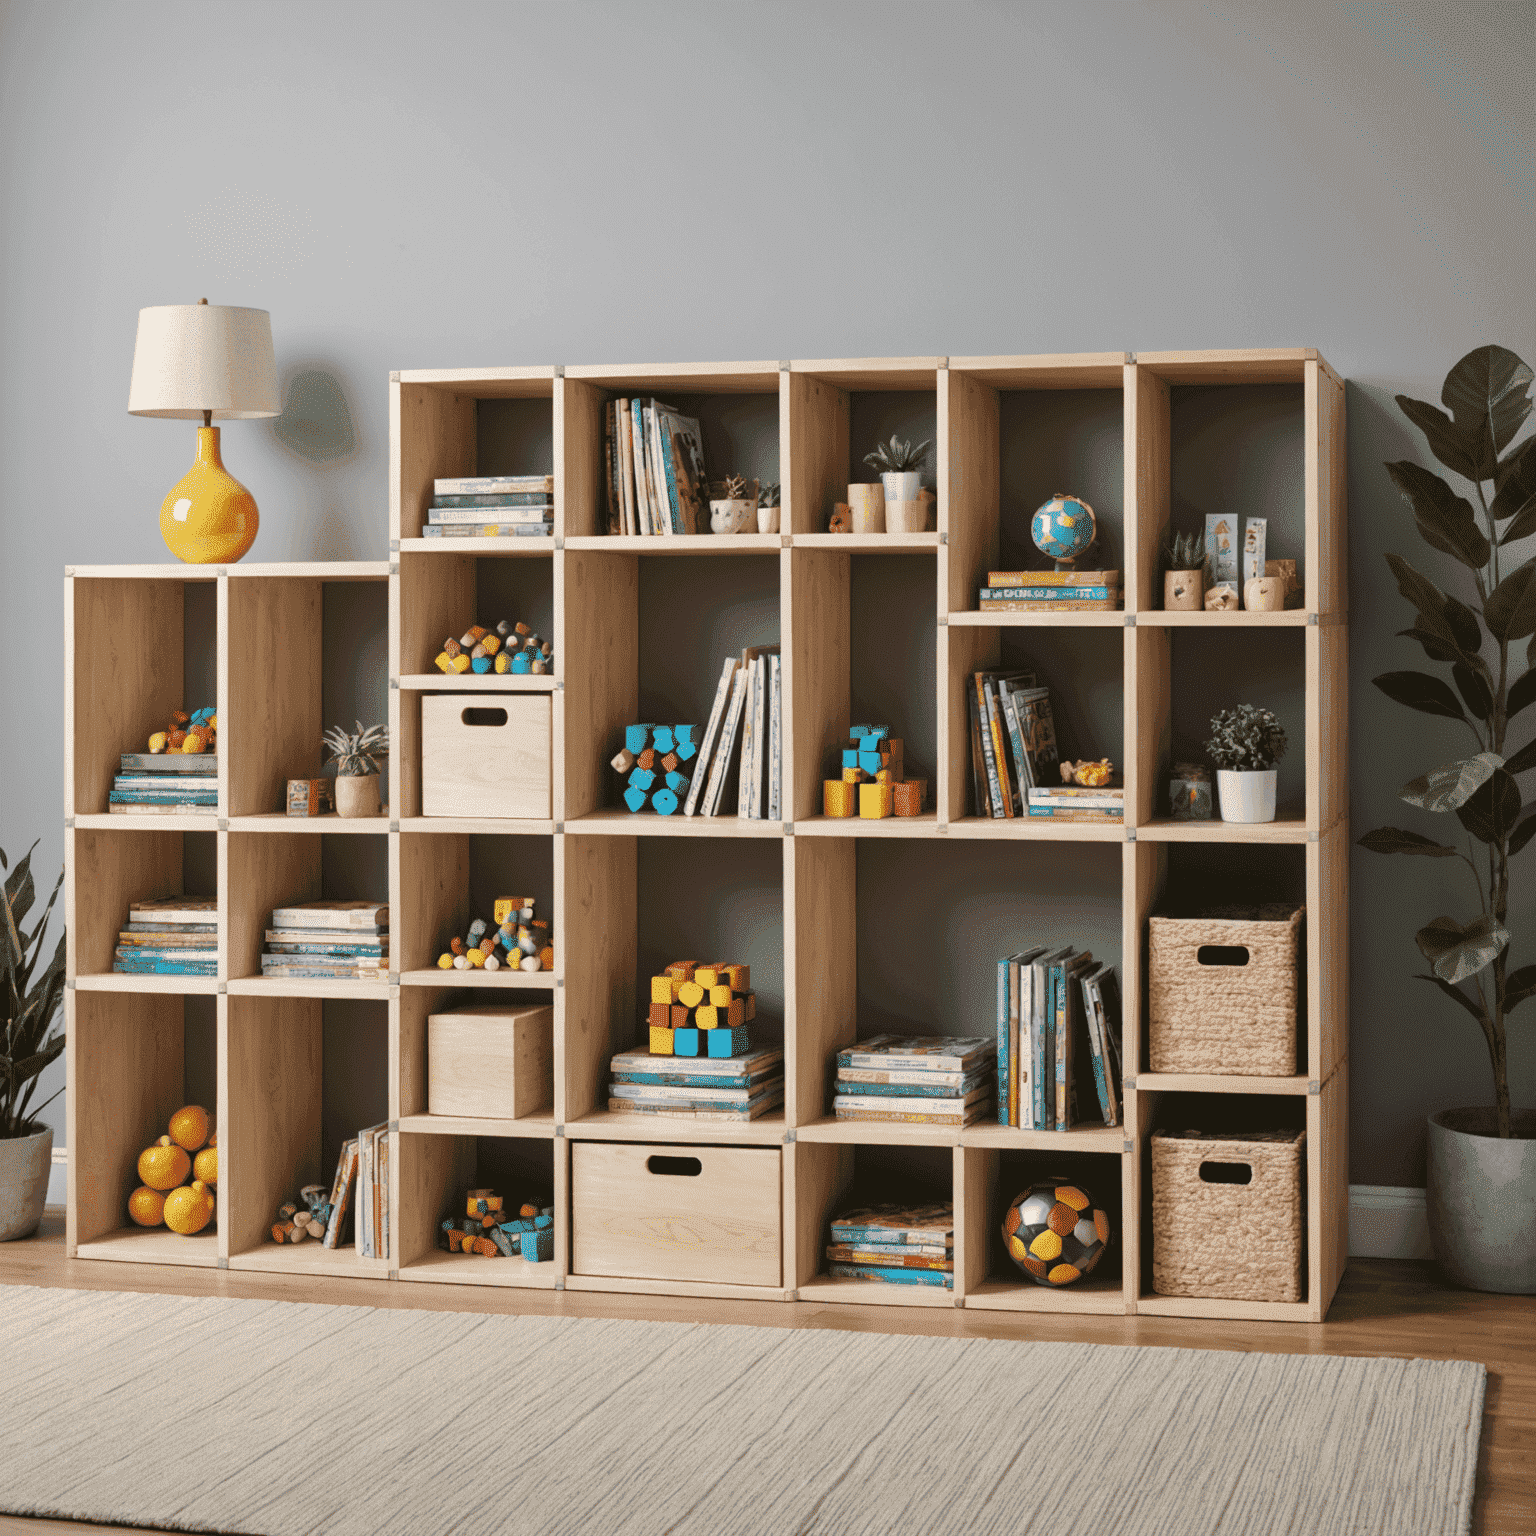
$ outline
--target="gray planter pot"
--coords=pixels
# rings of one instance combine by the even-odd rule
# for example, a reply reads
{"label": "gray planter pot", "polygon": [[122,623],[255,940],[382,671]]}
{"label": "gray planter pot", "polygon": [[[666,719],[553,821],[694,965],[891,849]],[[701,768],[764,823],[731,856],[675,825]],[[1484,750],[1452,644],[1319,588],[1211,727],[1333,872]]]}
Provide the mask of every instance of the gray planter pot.
{"label": "gray planter pot", "polygon": [[53,1133],[52,1128],[45,1128],[30,1135],[14,1138],[0,1138],[0,1242],[26,1238],[37,1230],[43,1214],[50,1174]]}
{"label": "gray planter pot", "polygon": [[1536,1110],[1512,1110],[1512,1137],[1499,1138],[1492,1108],[1468,1108],[1443,1111],[1429,1118],[1428,1170],[1426,1195],[1429,1232],[1436,1257],[1448,1277],[1464,1287],[1503,1294],[1536,1294]]}

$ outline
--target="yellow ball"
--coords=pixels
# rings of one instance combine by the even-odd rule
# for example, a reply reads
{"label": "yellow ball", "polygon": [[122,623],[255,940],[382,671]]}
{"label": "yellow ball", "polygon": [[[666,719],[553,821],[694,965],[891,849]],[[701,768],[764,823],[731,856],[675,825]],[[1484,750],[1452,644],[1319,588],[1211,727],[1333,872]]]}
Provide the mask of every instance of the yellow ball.
{"label": "yellow ball", "polygon": [[142,1185],[129,1196],[128,1213],[134,1224],[145,1227],[156,1227],[162,1224],[165,1196],[157,1190]]}
{"label": "yellow ball", "polygon": [[208,1142],[210,1127],[210,1117],[203,1107],[196,1105],[188,1105],[175,1112],[170,1119],[168,1129],[171,1140],[188,1152],[195,1152]]}
{"label": "yellow ball", "polygon": [[215,1209],[214,1197],[206,1184],[199,1179],[188,1186],[175,1187],[166,1197],[164,1205],[164,1222],[170,1229],[183,1235],[191,1235],[201,1231],[213,1217]]}
{"label": "yellow ball", "polygon": [[218,1182],[218,1151],[216,1147],[209,1146],[198,1152],[193,1161],[193,1172],[195,1179],[215,1187]]}
{"label": "yellow ball", "polygon": [[137,1170],[142,1183],[155,1191],[168,1191],[181,1184],[190,1171],[190,1159],[186,1150],[173,1144],[157,1144],[144,1150],[138,1159]]}
{"label": "yellow ball", "polygon": [[151,754],[158,754],[165,752],[167,747],[167,732],[158,732],[151,735],[148,741],[148,749]]}

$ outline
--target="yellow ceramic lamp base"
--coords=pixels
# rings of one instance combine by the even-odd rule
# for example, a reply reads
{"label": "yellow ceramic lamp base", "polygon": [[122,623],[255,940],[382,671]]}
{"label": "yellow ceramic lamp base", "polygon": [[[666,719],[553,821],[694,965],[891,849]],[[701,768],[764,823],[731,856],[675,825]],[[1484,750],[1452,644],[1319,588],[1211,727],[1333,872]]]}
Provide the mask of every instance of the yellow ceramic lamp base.
{"label": "yellow ceramic lamp base", "polygon": [[256,503],[251,493],[225,470],[220,455],[220,428],[208,426],[198,429],[197,457],[193,466],[164,499],[160,515],[161,534],[170,551],[183,562],[224,564],[236,562],[252,547],[260,525]]}

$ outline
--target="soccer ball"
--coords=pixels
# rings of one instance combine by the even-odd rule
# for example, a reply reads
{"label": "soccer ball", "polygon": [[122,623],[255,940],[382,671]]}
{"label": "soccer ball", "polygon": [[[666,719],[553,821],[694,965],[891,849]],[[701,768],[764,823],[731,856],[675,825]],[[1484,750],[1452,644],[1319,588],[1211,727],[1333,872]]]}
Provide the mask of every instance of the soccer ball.
{"label": "soccer ball", "polygon": [[1096,539],[1096,520],[1092,507],[1079,498],[1059,492],[1033,514],[1031,533],[1033,541],[1043,554],[1060,563],[1071,563],[1087,551]]}
{"label": "soccer ball", "polygon": [[1033,1185],[1010,1202],[1003,1219],[1002,1234],[1008,1253],[1021,1270],[1042,1286],[1058,1288],[1076,1283],[1093,1270],[1101,1258],[1111,1236],[1108,1217],[1080,1185],[1054,1180]]}

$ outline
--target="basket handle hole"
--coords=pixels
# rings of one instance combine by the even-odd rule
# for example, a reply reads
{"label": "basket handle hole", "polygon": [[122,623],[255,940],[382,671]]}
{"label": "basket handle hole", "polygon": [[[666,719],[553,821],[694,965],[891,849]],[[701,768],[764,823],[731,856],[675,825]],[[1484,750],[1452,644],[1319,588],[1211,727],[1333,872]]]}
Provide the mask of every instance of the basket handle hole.
{"label": "basket handle hole", "polygon": [[659,1155],[648,1156],[646,1167],[651,1174],[691,1177],[700,1175],[702,1171],[701,1161],[695,1157],[679,1157]]}
{"label": "basket handle hole", "polygon": [[1245,966],[1250,960],[1250,951],[1246,946],[1230,945],[1203,945],[1198,948],[1196,958],[1199,965],[1214,966]]}
{"label": "basket handle hole", "polygon": [[1229,1162],[1203,1161],[1199,1168],[1199,1177],[1205,1183],[1246,1185],[1252,1182],[1252,1168],[1250,1164]]}
{"label": "basket handle hole", "polygon": [[461,711],[461,720],[465,725],[476,726],[503,726],[507,724],[508,716],[506,709],[498,707],[468,707]]}

